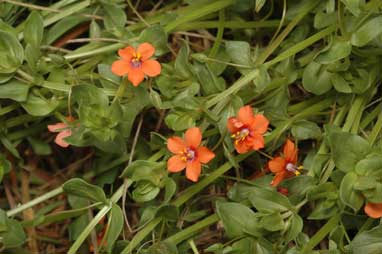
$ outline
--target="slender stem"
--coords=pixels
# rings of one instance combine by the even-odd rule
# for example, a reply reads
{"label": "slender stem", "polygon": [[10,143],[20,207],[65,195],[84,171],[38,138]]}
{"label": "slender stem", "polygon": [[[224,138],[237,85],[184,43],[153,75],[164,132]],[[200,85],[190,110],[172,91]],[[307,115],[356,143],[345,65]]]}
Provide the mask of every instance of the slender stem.
{"label": "slender stem", "polygon": [[219,221],[219,216],[218,218],[217,214],[213,214],[202,220],[183,230],[173,235],[165,240],[166,241],[176,244],[178,244],[185,240],[194,235],[204,228]]}
{"label": "slender stem", "polygon": [[219,22],[218,31],[216,37],[216,39],[210,52],[208,57],[213,58],[215,57],[218,51],[223,38],[224,28],[225,13],[224,9],[221,9],[219,12]]}
{"label": "slender stem", "polygon": [[15,215],[21,212],[38,204],[43,202],[60,194],[63,193],[63,188],[61,187],[59,187],[37,198],[30,201],[11,210],[10,210],[6,213],[8,217]]}
{"label": "slender stem", "polygon": [[[280,24],[278,20],[268,20],[266,21],[226,21],[221,24],[225,27],[223,28],[236,29],[260,28],[269,28],[276,27]],[[183,24],[180,25],[175,28],[174,31],[184,31],[200,29],[208,29],[215,28],[219,27],[219,22],[215,21],[196,21],[194,22],[190,22]]]}
{"label": "slender stem", "polygon": [[311,237],[307,244],[304,246],[301,252],[302,254],[308,253],[326,237],[338,224],[340,220],[341,216],[340,214],[337,214],[330,219],[327,222],[313,237]]}
{"label": "slender stem", "polygon": [[131,2],[131,0],[127,0],[127,2],[129,6],[137,17],[148,27],[151,25],[139,14],[139,13],[136,9]]}
{"label": "slender stem", "polygon": [[188,242],[194,254],[199,254],[199,252],[197,248],[193,239],[190,239]]}

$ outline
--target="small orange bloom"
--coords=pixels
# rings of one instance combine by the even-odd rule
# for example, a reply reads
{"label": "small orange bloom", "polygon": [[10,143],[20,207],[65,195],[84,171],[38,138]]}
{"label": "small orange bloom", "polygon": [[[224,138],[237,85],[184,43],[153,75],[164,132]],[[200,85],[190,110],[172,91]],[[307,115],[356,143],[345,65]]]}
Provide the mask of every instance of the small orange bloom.
{"label": "small orange bloom", "polygon": [[371,202],[367,203],[366,204],[364,207],[364,211],[368,216],[372,218],[377,219],[382,217],[382,203],[369,203]]}
{"label": "small orange bloom", "polygon": [[114,62],[111,67],[112,72],[117,75],[120,76],[128,75],[128,79],[134,86],[138,86],[144,79],[144,76],[154,77],[160,74],[161,70],[161,66],[158,61],[149,59],[149,58],[153,56],[155,49],[151,44],[146,42],[139,45],[137,50],[130,46],[127,47],[118,51],[118,55],[122,58]]}
{"label": "small orange bloom", "polygon": [[[64,138],[71,136],[72,133],[70,128],[66,123],[62,122],[51,125],[49,125],[47,126],[49,131],[52,132],[58,132],[58,133],[55,139],[55,143],[60,146],[64,148],[66,148],[70,145],[68,143],[64,141]],[[69,122],[73,122],[75,119],[71,117],[67,117],[67,121]]]}
{"label": "small orange bloom", "polygon": [[229,118],[227,123],[227,127],[232,134],[231,138],[235,139],[234,144],[237,152],[241,154],[247,152],[251,150],[258,150],[264,147],[264,140],[263,135],[267,130],[269,122],[265,116],[261,114],[254,115],[251,106],[245,106],[241,107],[236,117]]}
{"label": "small orange bloom", "polygon": [[184,139],[176,136],[170,137],[167,141],[167,147],[171,153],[176,154],[170,158],[167,163],[168,170],[171,172],[179,172],[186,168],[186,177],[193,182],[197,182],[201,171],[201,164],[206,164],[215,157],[215,154],[206,147],[200,146],[202,138],[202,135],[200,129],[196,127],[186,130]]}
{"label": "small orange bloom", "polygon": [[298,158],[298,150],[295,145],[291,140],[287,139],[283,149],[283,156],[279,156],[272,159],[268,164],[270,171],[276,175],[271,183],[272,186],[277,186],[283,179],[291,177],[295,175],[299,175],[301,167],[296,166]]}

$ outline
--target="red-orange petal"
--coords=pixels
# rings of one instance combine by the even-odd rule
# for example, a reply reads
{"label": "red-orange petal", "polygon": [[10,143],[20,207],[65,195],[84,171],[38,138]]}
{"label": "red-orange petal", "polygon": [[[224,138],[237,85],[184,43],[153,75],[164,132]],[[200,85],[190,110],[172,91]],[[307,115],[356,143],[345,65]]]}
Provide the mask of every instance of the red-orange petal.
{"label": "red-orange petal", "polygon": [[197,127],[191,127],[193,128],[189,128],[185,133],[185,145],[194,149],[197,149],[200,145],[202,139],[202,135],[201,130]]}
{"label": "red-orange petal", "polygon": [[287,175],[286,171],[282,171],[282,172],[276,174],[273,179],[271,183],[272,186],[278,186],[282,180],[283,181],[287,176]]}
{"label": "red-orange petal", "polygon": [[286,162],[284,158],[280,157],[275,157],[270,161],[268,162],[268,166],[271,172],[275,173],[279,173],[280,172],[285,171]]}
{"label": "red-orange petal", "polygon": [[118,55],[124,60],[128,62],[130,62],[133,57],[134,53],[135,53],[135,49],[133,47],[129,46],[128,47],[121,49],[118,50]]}
{"label": "red-orange petal", "polygon": [[249,147],[248,144],[245,142],[237,142],[239,143],[235,143],[235,148],[238,153],[241,154],[247,153],[250,149],[250,145]]}
{"label": "red-orange petal", "polygon": [[251,136],[253,137],[247,138],[250,143],[251,143],[252,149],[256,151],[261,149],[264,148],[265,144],[263,136],[258,134],[254,134],[256,135]]}
{"label": "red-orange petal", "polygon": [[160,74],[161,72],[161,66],[159,62],[155,60],[147,60],[142,62],[142,69],[144,73],[145,74],[150,77],[154,77]]}
{"label": "red-orange petal", "polygon": [[139,85],[144,79],[144,74],[141,68],[132,68],[129,70],[128,79],[135,87]]}
{"label": "red-orange petal", "polygon": [[119,76],[125,76],[123,75],[129,74],[128,73],[130,69],[130,62],[129,62],[125,60],[118,60],[114,62],[113,62],[111,66],[111,71],[115,74]]}
{"label": "red-orange petal", "polygon": [[227,126],[228,130],[232,133],[236,133],[237,132],[244,126],[243,123],[241,123],[238,119],[234,117],[230,117],[227,121]]}
{"label": "red-orange petal", "polygon": [[268,119],[263,115],[261,114],[256,114],[253,119],[254,119],[250,127],[252,131],[258,134],[263,134],[267,131],[269,123]]}
{"label": "red-orange petal", "polygon": [[171,157],[170,157],[168,161],[167,162],[167,167],[169,172],[173,172],[174,173],[182,171],[186,166],[186,162],[184,161],[180,155],[175,155]]}
{"label": "red-orange petal", "polygon": [[287,140],[283,148],[284,158],[285,156],[286,161],[290,162],[294,164],[298,163],[297,162],[297,159],[298,151],[295,145],[291,140],[287,139]]}
{"label": "red-orange petal", "polygon": [[150,58],[150,57],[154,55],[155,49],[150,43],[145,42],[145,43],[140,44],[137,49],[137,52],[139,52],[141,56],[141,60],[144,61],[145,61]]}
{"label": "red-orange petal", "polygon": [[206,147],[199,147],[197,150],[197,157],[200,162],[204,164],[208,163],[211,160],[215,157],[215,154]]}
{"label": "red-orange petal", "polygon": [[48,125],[47,127],[50,132],[59,132],[63,129],[67,128],[68,127],[67,124],[60,122],[61,123],[57,123],[52,125]]}
{"label": "red-orange petal", "polygon": [[69,129],[65,129],[67,130],[62,131],[59,133],[58,134],[55,139],[55,143],[60,146],[64,148],[66,148],[70,145],[65,141],[64,142],[64,138],[71,136],[71,130]]}
{"label": "red-orange petal", "polygon": [[167,147],[169,151],[175,154],[179,154],[183,152],[184,151],[186,147],[184,142],[182,138],[175,136],[171,137],[167,140]]}
{"label": "red-orange petal", "polygon": [[254,120],[253,111],[251,107],[252,106],[247,105],[240,108],[237,117],[239,121],[245,125],[246,125],[250,126]]}
{"label": "red-orange petal", "polygon": [[201,166],[200,162],[195,160],[196,161],[194,161],[187,163],[186,170],[186,177],[190,180],[194,182],[197,182],[200,174],[201,172]]}
{"label": "red-orange petal", "polygon": [[364,212],[370,217],[375,219],[380,218],[382,217],[382,203],[366,203],[366,205],[364,207]]}

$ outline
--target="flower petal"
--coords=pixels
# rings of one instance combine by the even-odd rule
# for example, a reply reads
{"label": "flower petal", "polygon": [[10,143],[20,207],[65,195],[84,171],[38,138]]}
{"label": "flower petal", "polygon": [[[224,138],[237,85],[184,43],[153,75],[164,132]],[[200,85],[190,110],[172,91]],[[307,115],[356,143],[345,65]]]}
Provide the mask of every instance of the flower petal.
{"label": "flower petal", "polygon": [[56,136],[55,141],[56,144],[64,148],[66,148],[70,145],[65,141],[63,139],[70,136],[71,136],[71,130],[69,129],[62,131]]}
{"label": "flower petal", "polygon": [[142,69],[144,73],[145,74],[150,77],[154,77],[160,74],[161,72],[161,66],[159,62],[155,60],[147,60],[142,62]]}
{"label": "flower petal", "polygon": [[187,162],[186,171],[186,177],[190,180],[194,182],[197,182],[200,174],[201,172],[201,166],[200,162],[199,162],[195,160],[195,161],[188,163]]}
{"label": "flower petal", "polygon": [[256,134],[250,137],[247,137],[248,142],[250,142],[252,149],[256,151],[261,149],[264,148],[265,144],[264,143],[264,139],[262,135]]}
{"label": "flower petal", "polygon": [[207,163],[215,157],[215,154],[206,147],[199,147],[197,150],[197,157],[201,163],[205,164]]}
{"label": "flower petal", "polygon": [[133,57],[134,53],[135,53],[135,49],[133,47],[129,46],[128,47],[121,49],[118,50],[118,55],[124,60],[128,62],[130,62]]}
{"label": "flower petal", "polygon": [[237,142],[239,143],[235,143],[235,148],[238,153],[241,154],[247,153],[250,149],[250,145],[249,147],[248,144],[245,142]]}
{"label": "flower petal", "polygon": [[286,162],[284,158],[280,157],[275,157],[270,161],[268,162],[268,166],[271,172],[275,173],[279,173],[280,172],[285,171]]}
{"label": "flower petal", "polygon": [[296,164],[297,160],[298,151],[295,145],[291,140],[287,139],[287,140],[284,146],[283,151],[286,161],[290,162],[294,164]]}
{"label": "flower petal", "polygon": [[276,174],[271,183],[272,186],[278,186],[281,181],[285,179],[287,175],[286,171],[282,171],[282,172]]}
{"label": "flower petal", "polygon": [[145,42],[145,43],[140,44],[138,47],[137,52],[139,52],[141,56],[141,60],[144,61],[145,61],[150,58],[150,57],[154,55],[155,49],[150,43]]}
{"label": "flower petal", "polygon": [[67,128],[68,127],[67,124],[60,122],[61,123],[57,123],[52,125],[48,125],[47,127],[50,132],[59,132],[63,129]]}
{"label": "flower petal", "polygon": [[227,121],[227,126],[228,130],[232,133],[236,133],[237,132],[244,126],[243,123],[241,123],[238,119],[234,117],[230,117]]}
{"label": "flower petal", "polygon": [[254,119],[250,127],[253,132],[260,134],[264,134],[267,130],[269,123],[268,119],[263,115],[261,114],[256,114],[253,119]]}
{"label": "flower petal", "polygon": [[186,166],[186,162],[184,161],[180,155],[176,155],[171,157],[170,157],[168,161],[167,162],[167,167],[169,172],[173,172],[173,173],[182,171]]}
{"label": "flower petal", "polygon": [[364,207],[364,211],[369,217],[377,219],[382,217],[382,203],[366,203],[366,205]]}
{"label": "flower petal", "polygon": [[169,151],[175,154],[179,154],[183,152],[184,151],[186,147],[182,138],[175,136],[171,137],[167,140],[167,147]]}
{"label": "flower petal", "polygon": [[196,149],[198,148],[200,144],[202,139],[202,135],[201,130],[197,127],[191,127],[193,128],[189,128],[185,133],[185,145],[194,149]]}
{"label": "flower petal", "polygon": [[139,85],[144,79],[144,74],[141,68],[132,68],[129,70],[128,79],[135,87]]}
{"label": "flower petal", "polygon": [[114,62],[113,62],[111,66],[111,71],[115,74],[119,76],[127,75],[131,68],[130,67],[130,62],[129,62],[125,60],[118,60]]}
{"label": "flower petal", "polygon": [[247,105],[240,108],[237,116],[238,120],[244,124],[244,125],[248,125],[248,126],[252,124],[253,120],[253,111],[251,107],[252,106]]}

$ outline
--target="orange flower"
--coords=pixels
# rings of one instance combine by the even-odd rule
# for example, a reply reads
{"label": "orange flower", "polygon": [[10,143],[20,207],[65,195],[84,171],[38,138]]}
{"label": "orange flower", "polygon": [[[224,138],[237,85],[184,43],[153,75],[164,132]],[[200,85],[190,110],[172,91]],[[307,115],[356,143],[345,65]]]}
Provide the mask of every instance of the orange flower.
{"label": "orange flower", "polygon": [[184,139],[176,136],[172,137],[167,140],[167,147],[171,153],[176,154],[170,158],[167,163],[168,170],[171,172],[179,172],[186,168],[186,177],[190,180],[195,182],[198,181],[199,176],[201,172],[201,164],[205,164],[215,157],[215,154],[206,147],[200,146],[202,138],[202,135],[200,129],[196,127],[186,130]]}
{"label": "orange flower", "polygon": [[283,148],[283,156],[276,157],[269,161],[268,166],[271,172],[272,172],[276,175],[271,183],[272,186],[277,186],[283,179],[291,177],[295,175],[299,175],[301,168],[296,165],[298,158],[298,151],[294,143],[290,140],[288,138]]}
{"label": "orange flower", "polygon": [[241,154],[247,152],[251,150],[258,150],[264,147],[264,140],[263,135],[267,130],[269,123],[267,119],[264,115],[260,114],[253,115],[253,109],[249,106],[241,107],[237,115],[237,118],[233,117],[229,118],[227,123],[227,127],[232,134],[231,138],[235,139],[234,143],[237,152]]}
{"label": "orange flower", "polygon": [[155,49],[150,43],[141,43],[136,50],[133,47],[129,46],[125,48],[118,51],[118,55],[122,58],[114,62],[111,67],[112,72],[117,75],[120,76],[128,75],[128,80],[131,81],[134,86],[138,86],[144,79],[144,76],[154,77],[160,74],[161,70],[161,66],[158,61],[149,59],[149,58],[153,56]]}
{"label": "orange flower", "polygon": [[364,212],[370,217],[375,219],[380,218],[382,217],[382,203],[369,203],[371,202],[367,203],[366,204],[364,207]]}
{"label": "orange flower", "polygon": [[[64,141],[64,138],[71,136],[72,133],[71,130],[67,124],[68,123],[60,122],[55,124],[47,126],[49,131],[52,132],[58,132],[58,133],[55,139],[55,143],[60,146],[64,148],[66,148],[70,145],[68,143]],[[67,119],[68,122],[73,122],[75,119],[69,116]]]}

